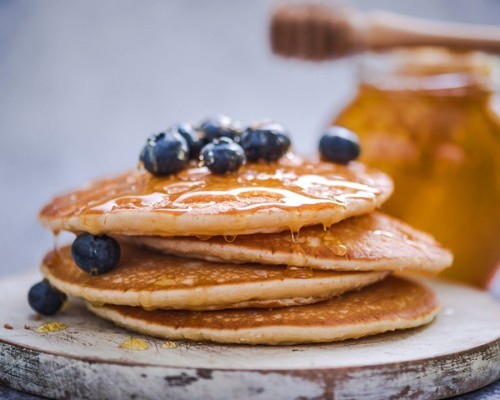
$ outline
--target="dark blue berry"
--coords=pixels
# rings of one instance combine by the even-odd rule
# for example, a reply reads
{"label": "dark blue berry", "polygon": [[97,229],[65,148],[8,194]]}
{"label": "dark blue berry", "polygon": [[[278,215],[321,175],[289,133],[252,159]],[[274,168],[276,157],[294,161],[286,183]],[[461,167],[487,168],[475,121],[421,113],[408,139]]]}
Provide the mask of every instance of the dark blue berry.
{"label": "dark blue berry", "polygon": [[200,160],[213,174],[223,174],[237,171],[245,161],[245,155],[243,149],[231,139],[223,137],[224,138],[216,139],[202,148],[200,156]]}
{"label": "dark blue berry", "polygon": [[223,137],[227,137],[231,139],[236,142],[238,142],[241,131],[241,124],[237,121],[232,120],[231,118],[225,115],[220,114],[206,119],[200,124],[199,128],[202,138],[206,144],[211,142],[215,139]]}
{"label": "dark blue berry", "polygon": [[269,121],[263,121],[251,125],[242,133],[240,140],[240,144],[243,148],[249,162],[255,162],[259,160],[263,160],[268,162],[275,161],[282,157],[288,150],[291,144],[288,131],[280,124]]}
{"label": "dark blue berry", "polygon": [[148,139],[144,148],[140,156],[140,160],[148,171],[153,174],[159,176],[163,176],[178,172],[184,168],[189,159],[189,148],[185,139],[177,132],[170,130],[152,136]]}
{"label": "dark blue berry", "polygon": [[182,123],[178,123],[171,126],[168,131],[176,132],[180,134],[186,141],[188,145],[189,149],[189,154],[191,159],[198,159],[200,151],[203,145],[203,142],[200,138],[197,131],[193,127],[190,123],[184,122]]}
{"label": "dark blue berry", "polygon": [[43,280],[30,288],[28,295],[28,302],[32,309],[38,313],[44,315],[54,315],[60,310],[67,298],[66,294],[51,286],[47,280]]}
{"label": "dark blue berry", "polygon": [[78,267],[91,275],[97,275],[108,272],[118,264],[120,257],[120,246],[116,240],[106,235],[96,236],[86,233],[77,237],[73,243],[71,248],[71,252],[73,259]]}
{"label": "dark blue berry", "polygon": [[345,164],[357,158],[360,153],[360,147],[359,140],[356,134],[346,128],[339,126],[332,126],[325,131],[319,142],[319,150],[322,157],[327,160],[337,163]]}

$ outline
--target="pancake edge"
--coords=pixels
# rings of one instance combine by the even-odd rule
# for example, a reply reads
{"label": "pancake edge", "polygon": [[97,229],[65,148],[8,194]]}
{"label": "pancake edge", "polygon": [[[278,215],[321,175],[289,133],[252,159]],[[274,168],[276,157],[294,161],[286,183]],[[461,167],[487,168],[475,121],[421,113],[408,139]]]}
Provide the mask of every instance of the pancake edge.
{"label": "pancake edge", "polygon": [[[209,287],[203,287],[171,290],[165,289],[135,291],[131,290],[122,291],[116,290],[106,290],[94,288],[84,288],[73,283],[69,283],[54,276],[46,265],[42,264],[41,269],[42,273],[53,286],[70,296],[79,297],[91,302],[99,304],[109,304],[141,307],[147,309],[179,309],[196,311],[214,309],[248,307],[250,301],[253,306],[268,307],[268,301],[282,301],[285,307],[290,300],[301,301],[308,299],[319,301],[351,291],[357,290],[381,280],[388,276],[391,272],[385,271],[379,271],[342,273],[342,280],[337,276],[330,278],[324,278],[286,279],[286,286],[278,279],[248,283],[236,284],[225,284]],[[230,293],[235,295],[228,297]]]}
{"label": "pancake edge", "polygon": [[168,244],[168,238],[163,244],[160,238],[137,239],[136,237],[126,237],[120,236],[121,240],[156,251],[185,258],[191,258],[214,262],[227,262],[238,264],[253,262],[254,263],[274,265],[286,265],[298,267],[308,267],[319,270],[345,272],[350,271],[399,271],[403,270],[414,271],[424,271],[436,274],[449,267],[453,261],[453,256],[449,251],[443,251],[443,258],[431,258],[425,257],[404,259],[400,258],[390,258],[367,260],[337,257],[328,259],[315,257],[307,255],[275,252],[261,248],[260,249],[244,248],[244,251],[231,251],[231,247],[215,243],[187,241],[182,243],[183,251],[178,250],[179,243]]}
{"label": "pancake edge", "polygon": [[321,327],[303,328],[291,326],[284,326],[247,329],[227,329],[223,330],[192,328],[166,328],[157,324],[149,324],[126,316],[105,306],[96,307],[87,302],[87,308],[97,316],[110,321],[116,325],[138,333],[170,340],[188,340],[200,342],[214,342],[224,344],[269,345],[292,345],[310,343],[320,343],[333,342],[359,338],[393,331],[414,328],[428,324],[435,318],[440,308],[437,304],[425,313],[413,319],[405,319],[401,318],[394,321],[378,321],[367,324],[352,324],[347,326],[331,327]]}

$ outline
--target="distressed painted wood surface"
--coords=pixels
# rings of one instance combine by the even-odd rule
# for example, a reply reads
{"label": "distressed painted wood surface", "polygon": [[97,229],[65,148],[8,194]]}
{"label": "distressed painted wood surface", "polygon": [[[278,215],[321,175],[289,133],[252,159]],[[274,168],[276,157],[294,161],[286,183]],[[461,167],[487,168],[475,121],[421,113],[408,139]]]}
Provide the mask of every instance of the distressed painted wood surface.
{"label": "distressed painted wood surface", "polygon": [[[348,399],[409,398],[441,398],[474,390],[500,378],[500,304],[485,293],[462,286],[441,282],[426,281],[439,295],[443,308],[436,321],[427,327],[333,344],[270,347],[260,346],[252,347],[181,342],[167,343],[162,340],[129,333],[89,314],[79,302],[75,301],[59,316],[36,321],[26,302],[26,294],[30,285],[40,278],[36,273],[5,279],[0,284],[0,383],[27,392],[53,398],[151,398],[228,399],[253,397],[257,399],[322,398]],[[141,351],[118,348],[129,337],[144,339],[150,348]],[[35,329],[50,320],[67,324],[67,329],[54,332],[39,333]]]}

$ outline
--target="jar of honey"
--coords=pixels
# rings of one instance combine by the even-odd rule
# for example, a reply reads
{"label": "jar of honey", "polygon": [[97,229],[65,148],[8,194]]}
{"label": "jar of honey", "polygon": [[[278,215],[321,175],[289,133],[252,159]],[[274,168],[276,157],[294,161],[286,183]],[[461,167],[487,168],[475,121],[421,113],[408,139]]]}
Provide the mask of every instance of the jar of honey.
{"label": "jar of honey", "polygon": [[366,54],[360,62],[360,82],[356,96],[348,106],[333,120],[334,124],[345,126],[358,134],[362,144],[362,161],[382,169],[393,177],[395,182],[395,193],[384,208],[386,212],[431,233],[455,253],[455,264],[443,275],[483,287],[500,263],[500,96],[496,93],[499,65],[497,57],[478,52],[455,52],[438,48],[396,49],[386,53]]}

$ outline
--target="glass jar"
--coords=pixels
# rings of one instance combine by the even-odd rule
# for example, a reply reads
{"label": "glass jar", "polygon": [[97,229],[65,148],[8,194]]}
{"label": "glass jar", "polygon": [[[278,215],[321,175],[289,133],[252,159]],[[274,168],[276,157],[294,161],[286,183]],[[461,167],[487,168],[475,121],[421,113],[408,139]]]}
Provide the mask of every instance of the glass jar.
{"label": "glass jar", "polygon": [[498,75],[498,58],[478,52],[455,52],[438,48],[397,49],[387,53],[365,55],[361,61],[360,82],[356,97],[332,122],[358,132],[362,145],[361,160],[388,172],[395,180],[395,193],[383,209],[407,222],[432,234],[455,253],[454,266],[446,271],[443,275],[484,287],[500,260],[500,97],[495,95]]}

